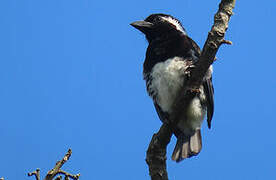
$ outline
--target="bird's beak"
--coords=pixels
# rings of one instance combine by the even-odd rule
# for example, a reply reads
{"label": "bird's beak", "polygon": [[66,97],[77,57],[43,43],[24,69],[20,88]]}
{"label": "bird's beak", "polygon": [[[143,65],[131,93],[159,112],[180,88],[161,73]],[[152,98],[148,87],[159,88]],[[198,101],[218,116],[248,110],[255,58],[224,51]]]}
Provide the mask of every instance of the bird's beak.
{"label": "bird's beak", "polygon": [[145,31],[152,28],[153,26],[153,24],[149,22],[145,21],[136,21],[130,24],[130,25],[139,30],[142,32],[146,32]]}

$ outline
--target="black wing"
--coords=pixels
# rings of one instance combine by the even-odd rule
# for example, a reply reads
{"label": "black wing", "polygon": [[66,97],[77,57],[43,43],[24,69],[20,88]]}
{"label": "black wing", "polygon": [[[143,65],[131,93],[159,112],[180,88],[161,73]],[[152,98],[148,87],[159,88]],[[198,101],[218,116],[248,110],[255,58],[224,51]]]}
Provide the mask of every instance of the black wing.
{"label": "black wing", "polygon": [[155,102],[154,103],[155,108],[160,120],[164,123],[166,123],[168,126],[169,124],[169,126],[176,137],[178,137],[182,134],[183,134],[181,130],[175,126],[175,124],[174,123],[170,121],[169,116],[169,114],[165,112],[163,112],[160,106]]}
{"label": "black wing", "polygon": [[210,78],[206,79],[203,83],[204,88],[204,92],[206,96],[207,102],[206,101],[207,107],[207,119],[208,127],[210,130],[211,126],[211,121],[213,116],[214,108],[214,90],[212,82],[212,78]]}
{"label": "black wing", "polygon": [[155,108],[160,120],[164,123],[169,123],[169,114],[165,112],[163,112],[160,106],[155,102],[154,103]]}

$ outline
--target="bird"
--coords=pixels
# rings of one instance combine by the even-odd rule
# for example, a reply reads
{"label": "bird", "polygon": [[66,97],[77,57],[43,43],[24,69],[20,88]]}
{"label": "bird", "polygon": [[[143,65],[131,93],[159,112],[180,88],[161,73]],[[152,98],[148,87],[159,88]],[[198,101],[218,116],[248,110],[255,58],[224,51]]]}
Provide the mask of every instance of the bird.
{"label": "bird", "polygon": [[173,132],[177,139],[176,145],[172,154],[172,160],[178,162],[191,157],[198,155],[202,148],[201,126],[204,119],[207,115],[207,120],[208,128],[210,129],[214,111],[214,90],[212,80],[213,67],[211,65],[206,73],[195,97],[189,102],[183,102],[188,104],[188,108],[184,110],[177,124],[172,126],[173,122],[170,118],[173,112],[173,104],[181,94],[181,87],[185,86],[186,76],[194,66],[194,65],[199,59],[201,51],[199,47],[189,36],[179,20],[168,14],[159,13],[150,15],[144,20],[136,21],[130,24],[132,26],[137,29],[145,35],[148,45],[143,66],[143,77],[146,83],[146,88],[148,95],[152,98],[154,106],[161,121],[171,126]]}

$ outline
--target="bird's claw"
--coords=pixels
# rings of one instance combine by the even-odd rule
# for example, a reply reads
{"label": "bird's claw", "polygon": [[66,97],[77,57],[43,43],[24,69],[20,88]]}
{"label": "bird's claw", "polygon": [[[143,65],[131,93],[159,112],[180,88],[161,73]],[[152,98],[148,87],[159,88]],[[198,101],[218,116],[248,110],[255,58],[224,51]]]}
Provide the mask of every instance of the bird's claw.
{"label": "bird's claw", "polygon": [[189,78],[191,75],[191,70],[195,68],[195,65],[190,65],[186,68],[185,72],[185,76],[186,74]]}
{"label": "bird's claw", "polygon": [[198,88],[194,88],[190,90],[192,93],[198,93],[196,94],[200,93],[200,89]]}

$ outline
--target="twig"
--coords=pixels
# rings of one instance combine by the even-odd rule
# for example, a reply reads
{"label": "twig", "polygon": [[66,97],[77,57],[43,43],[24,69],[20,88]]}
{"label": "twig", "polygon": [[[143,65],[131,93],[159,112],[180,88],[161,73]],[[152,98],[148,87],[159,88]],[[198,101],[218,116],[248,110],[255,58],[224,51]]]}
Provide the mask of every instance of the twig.
{"label": "twig", "polygon": [[[233,12],[232,11],[235,5],[235,0],[222,0],[219,6],[219,10],[214,17],[214,23],[202,50],[198,63],[196,63],[194,68],[191,71],[190,76],[185,83],[185,87],[180,88],[182,93],[179,99],[177,99],[173,106],[174,111],[171,114],[170,118],[170,122],[173,122],[173,127],[177,124],[179,119],[185,111],[191,101],[195,96],[197,92],[196,90],[201,84],[204,76],[212,63],[214,62],[216,54],[220,45],[225,44],[232,44],[232,42],[224,39],[225,33],[228,27],[228,23]],[[167,172],[166,167],[166,149],[167,145],[170,141],[172,133],[170,128],[165,124],[163,124],[157,134],[154,134],[148,148],[146,161],[149,167],[149,170],[152,180],[168,180]]]}
{"label": "twig", "polygon": [[60,174],[64,175],[66,179],[67,178],[71,178],[75,180],[78,180],[80,176],[80,174],[78,174],[74,175],[66,172],[62,170],[59,170],[57,174],[57,175]]}
{"label": "twig", "polygon": [[36,170],[30,173],[28,173],[28,176],[31,176],[35,175],[36,180],[40,180],[40,169],[36,169]]}

